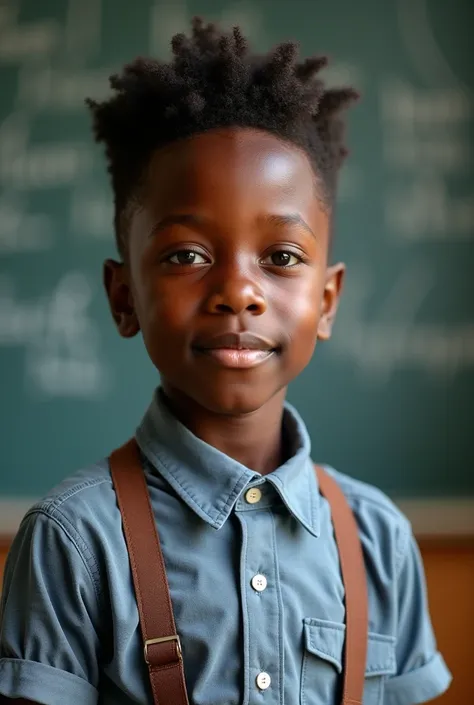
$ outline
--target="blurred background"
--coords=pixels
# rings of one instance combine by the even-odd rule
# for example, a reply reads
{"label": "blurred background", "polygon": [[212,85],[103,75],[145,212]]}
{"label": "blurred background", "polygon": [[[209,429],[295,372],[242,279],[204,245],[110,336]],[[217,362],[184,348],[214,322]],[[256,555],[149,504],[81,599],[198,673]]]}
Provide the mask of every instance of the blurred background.
{"label": "blurred background", "polygon": [[133,434],[158,380],[139,339],[125,342],[115,332],[101,286],[101,261],[115,254],[112,220],[112,198],[101,150],[93,142],[84,98],[106,96],[109,75],[140,53],[167,58],[171,34],[185,30],[195,13],[230,26],[239,24],[259,51],[285,39],[299,39],[303,55],[326,52],[332,60],[324,75],[330,85],[352,85],[362,92],[362,102],[349,114],[350,157],[342,172],[336,219],[335,257],[348,265],[347,285],[332,342],[319,347],[314,361],[291,388],[289,397],[309,424],[314,458],[380,487],[400,505],[413,523],[425,560],[433,616],[440,644],[456,680],[444,703],[474,703],[474,685],[470,685],[467,646],[474,632],[474,417],[474,53],[473,49],[474,3],[470,0],[217,0],[0,0],[0,535],[5,549],[29,505],[67,474],[103,456]]}

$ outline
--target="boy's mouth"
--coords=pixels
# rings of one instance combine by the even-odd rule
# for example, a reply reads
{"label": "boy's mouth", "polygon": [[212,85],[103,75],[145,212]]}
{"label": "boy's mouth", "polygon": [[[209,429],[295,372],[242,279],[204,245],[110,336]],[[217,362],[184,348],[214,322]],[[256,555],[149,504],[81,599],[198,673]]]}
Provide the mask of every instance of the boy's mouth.
{"label": "boy's mouth", "polygon": [[258,365],[274,355],[279,346],[264,338],[247,332],[223,334],[205,339],[198,339],[193,346],[194,350],[199,354],[207,357],[220,365],[225,367],[247,369]]}

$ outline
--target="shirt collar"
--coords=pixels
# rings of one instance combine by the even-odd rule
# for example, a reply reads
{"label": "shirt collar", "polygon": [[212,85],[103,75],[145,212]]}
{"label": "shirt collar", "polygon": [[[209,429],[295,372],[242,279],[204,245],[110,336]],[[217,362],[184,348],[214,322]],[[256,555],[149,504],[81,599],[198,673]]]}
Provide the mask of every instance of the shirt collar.
{"label": "shirt collar", "polygon": [[271,474],[263,476],[249,469],[197,437],[175,418],[164,401],[160,389],[157,389],[150,405],[136,433],[137,442],[145,456],[152,466],[173,488],[179,497],[200,517],[215,529],[221,528],[229,516],[239,498],[248,486],[268,482],[274,487],[289,511],[311,534],[318,537],[320,530],[320,517],[318,483],[310,457],[310,439],[303,421],[291,405],[285,404],[283,424],[290,446],[293,450],[292,456]]}

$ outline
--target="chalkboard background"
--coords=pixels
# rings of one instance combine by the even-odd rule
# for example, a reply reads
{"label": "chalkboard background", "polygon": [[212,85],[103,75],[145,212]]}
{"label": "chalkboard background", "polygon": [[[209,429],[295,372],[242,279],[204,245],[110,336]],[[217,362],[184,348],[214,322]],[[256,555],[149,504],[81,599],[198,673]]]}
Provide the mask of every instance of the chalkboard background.
{"label": "chalkboard background", "polygon": [[334,59],[326,74],[330,84],[353,84],[361,90],[364,100],[350,115],[351,156],[342,177],[337,216],[336,256],[348,264],[348,281],[333,340],[319,349],[311,366],[291,387],[289,398],[303,414],[312,436],[314,457],[379,486],[396,498],[474,496],[474,454],[472,408],[474,385],[474,227],[473,124],[474,63],[472,52],[473,0],[285,0],[260,0],[255,2],[116,0],[0,0],[0,495],[4,498],[36,497],[73,470],[100,457],[131,435],[148,403],[158,378],[146,357],[140,340],[122,342],[113,328],[101,286],[101,261],[114,253],[110,191],[100,149],[93,144],[83,97],[105,95],[108,75],[138,54],[167,55],[170,34],[185,29],[194,14],[243,26],[258,48],[267,49],[277,40],[300,39],[303,54],[326,52]]}

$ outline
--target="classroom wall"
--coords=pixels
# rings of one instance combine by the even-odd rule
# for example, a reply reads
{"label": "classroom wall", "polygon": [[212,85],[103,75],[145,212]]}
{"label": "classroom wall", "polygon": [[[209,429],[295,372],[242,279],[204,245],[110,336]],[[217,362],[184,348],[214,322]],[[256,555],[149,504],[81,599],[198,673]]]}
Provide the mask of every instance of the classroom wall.
{"label": "classroom wall", "polygon": [[[420,546],[425,567],[432,620],[440,649],[454,677],[453,683],[448,692],[435,702],[439,705],[471,705],[474,701],[474,682],[472,672],[472,651],[469,647],[473,640],[474,628],[474,539],[458,539],[453,540],[431,539],[420,540]],[[3,570],[8,544],[8,540],[0,540],[0,581]]]}
{"label": "classroom wall", "polygon": [[447,503],[442,516],[457,519],[460,498],[470,498],[474,518],[474,448],[470,416],[474,386],[474,204],[474,64],[472,57],[473,0],[363,0],[245,0],[0,0],[0,390],[0,443],[3,463],[0,469],[0,534],[14,529],[1,523],[12,502],[35,500],[65,476],[107,454],[132,434],[158,381],[140,338],[123,342],[116,333],[101,286],[102,259],[115,256],[111,194],[101,147],[94,144],[85,96],[100,98],[108,93],[108,76],[140,53],[168,57],[170,34],[187,29],[194,13],[228,26],[238,22],[260,52],[285,39],[299,39],[303,55],[327,53],[332,61],[323,74],[329,85],[354,85],[363,98],[348,114],[349,157],[339,177],[333,257],[347,262],[347,279],[332,341],[319,347],[307,370],[290,387],[289,397],[305,420],[312,439],[315,459],[380,487],[395,499],[427,499]]}

